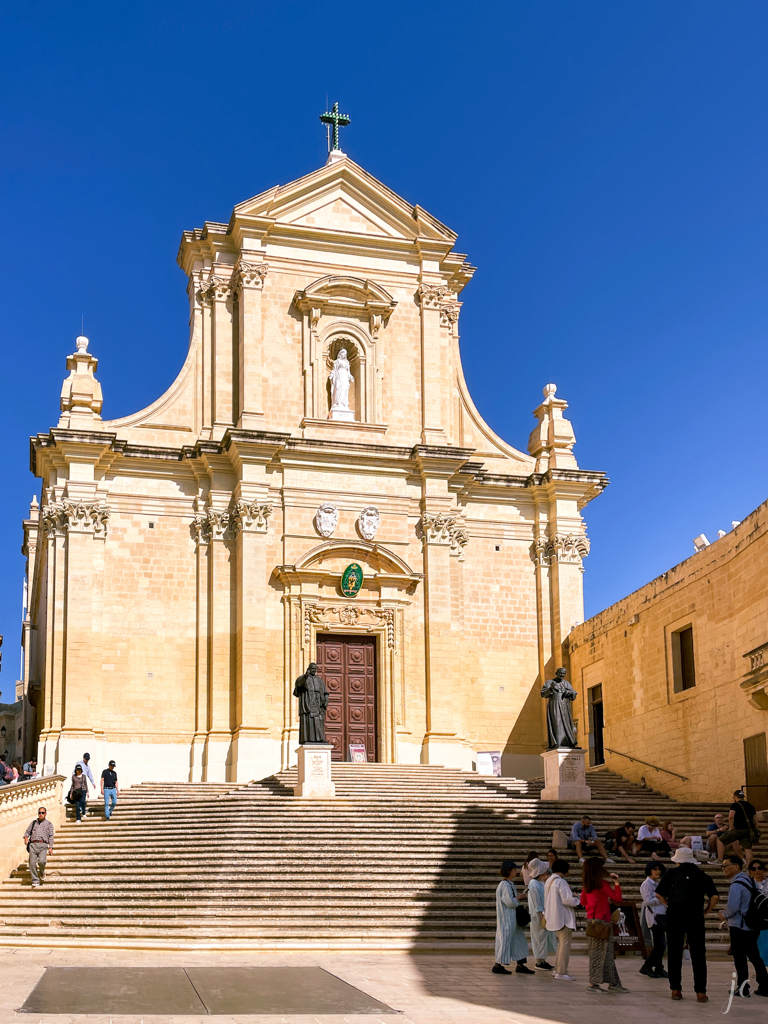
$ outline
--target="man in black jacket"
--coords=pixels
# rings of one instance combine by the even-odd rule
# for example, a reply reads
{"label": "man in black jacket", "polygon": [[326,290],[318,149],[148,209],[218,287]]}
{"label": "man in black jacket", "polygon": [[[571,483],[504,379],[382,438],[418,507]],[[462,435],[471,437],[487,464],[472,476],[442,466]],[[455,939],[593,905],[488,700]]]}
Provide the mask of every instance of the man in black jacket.
{"label": "man in black jacket", "polygon": [[[666,872],[656,890],[656,897],[666,906],[669,980],[672,1000],[682,1000],[682,964],[685,939],[687,935],[694,977],[694,988],[698,1002],[708,1002],[705,936],[705,916],[715,910],[719,897],[715,883],[699,866],[690,847],[680,847],[671,858],[679,866]],[[709,899],[705,909],[704,899]]]}

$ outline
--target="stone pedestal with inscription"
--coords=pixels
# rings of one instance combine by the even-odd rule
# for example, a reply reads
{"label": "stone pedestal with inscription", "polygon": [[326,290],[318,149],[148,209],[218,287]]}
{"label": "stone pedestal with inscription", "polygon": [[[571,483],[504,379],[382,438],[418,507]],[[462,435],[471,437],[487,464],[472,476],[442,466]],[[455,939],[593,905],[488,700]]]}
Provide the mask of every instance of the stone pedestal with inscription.
{"label": "stone pedestal with inscription", "polygon": [[323,799],[335,797],[335,786],[331,778],[331,758],[332,744],[303,744],[297,749],[298,759],[298,785],[294,787],[294,796],[305,798]]}
{"label": "stone pedestal with inscription", "polygon": [[591,788],[586,784],[585,765],[585,749],[578,747],[574,748],[560,747],[548,750],[541,754],[544,762],[544,787],[541,793],[541,799],[551,801],[591,801]]}

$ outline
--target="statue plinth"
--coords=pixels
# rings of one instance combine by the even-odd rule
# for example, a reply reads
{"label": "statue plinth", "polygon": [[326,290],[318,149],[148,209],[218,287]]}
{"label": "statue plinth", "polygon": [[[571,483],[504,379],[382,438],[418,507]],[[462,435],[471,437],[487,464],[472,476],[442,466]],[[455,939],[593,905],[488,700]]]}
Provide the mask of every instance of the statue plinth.
{"label": "statue plinth", "polygon": [[348,408],[342,408],[332,407],[330,413],[330,419],[336,421],[355,422],[355,413]]}
{"label": "statue plinth", "polygon": [[331,779],[331,752],[333,748],[332,744],[322,743],[308,743],[300,746],[297,751],[298,757],[298,785],[294,787],[294,796],[313,799],[325,799],[335,797],[335,786]]}
{"label": "statue plinth", "polygon": [[545,783],[540,798],[547,801],[591,801],[591,788],[586,784],[585,765],[585,749],[580,747],[556,747],[543,752]]}

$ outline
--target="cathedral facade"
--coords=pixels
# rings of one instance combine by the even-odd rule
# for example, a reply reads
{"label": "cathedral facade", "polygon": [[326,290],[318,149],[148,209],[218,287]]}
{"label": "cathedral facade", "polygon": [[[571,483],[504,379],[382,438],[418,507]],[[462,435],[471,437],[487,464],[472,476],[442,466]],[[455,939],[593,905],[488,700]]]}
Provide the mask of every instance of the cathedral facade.
{"label": "cathedral facade", "polygon": [[505,774],[537,775],[543,742],[540,682],[559,664],[562,640],[582,617],[582,560],[588,549],[581,508],[606,485],[604,474],[578,469],[565,404],[548,384],[526,452],[514,448],[488,428],[467,391],[459,355],[460,298],[475,269],[454,248],[456,235],[419,206],[411,206],[336,150],[324,168],[235,206],[229,224],[211,223],[183,235],[177,260],[188,278],[191,346],[174,385],[147,409],[119,419],[104,420],[96,360],[83,337],[68,360],[58,426],[31,439],[31,470],[43,483],[24,526],[30,596],[24,639],[27,678],[37,717],[40,766],[66,773],[86,749],[99,769],[115,758],[123,785],[147,779],[244,782],[294,764],[299,732],[294,680],[315,660],[330,692],[326,730],[336,758],[348,758],[351,743],[364,748],[368,760],[472,767],[478,751],[502,750]]}

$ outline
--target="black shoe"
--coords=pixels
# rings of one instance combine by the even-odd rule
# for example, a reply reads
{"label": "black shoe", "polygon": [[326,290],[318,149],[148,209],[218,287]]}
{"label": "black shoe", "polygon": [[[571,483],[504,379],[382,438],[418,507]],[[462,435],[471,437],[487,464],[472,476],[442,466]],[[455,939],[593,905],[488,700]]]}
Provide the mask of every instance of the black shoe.
{"label": "black shoe", "polygon": [[512,972],[508,970],[500,964],[494,964],[491,972],[499,974],[511,975]]}
{"label": "black shoe", "polygon": [[668,973],[662,968],[660,968],[652,973],[652,977],[656,978],[665,979],[669,977]]}
{"label": "black shoe", "polygon": [[765,997],[768,997],[768,988],[763,988],[759,987],[755,990],[754,995]]}
{"label": "black shoe", "polygon": [[528,968],[526,964],[518,964],[515,969],[515,973],[533,975],[535,972],[529,968]]}
{"label": "black shoe", "polygon": [[549,971],[553,971],[555,968],[546,961],[540,961],[534,964],[534,969],[538,970]]}
{"label": "black shoe", "polygon": [[650,977],[654,977],[654,973],[652,969],[644,965],[639,969],[639,973]]}

